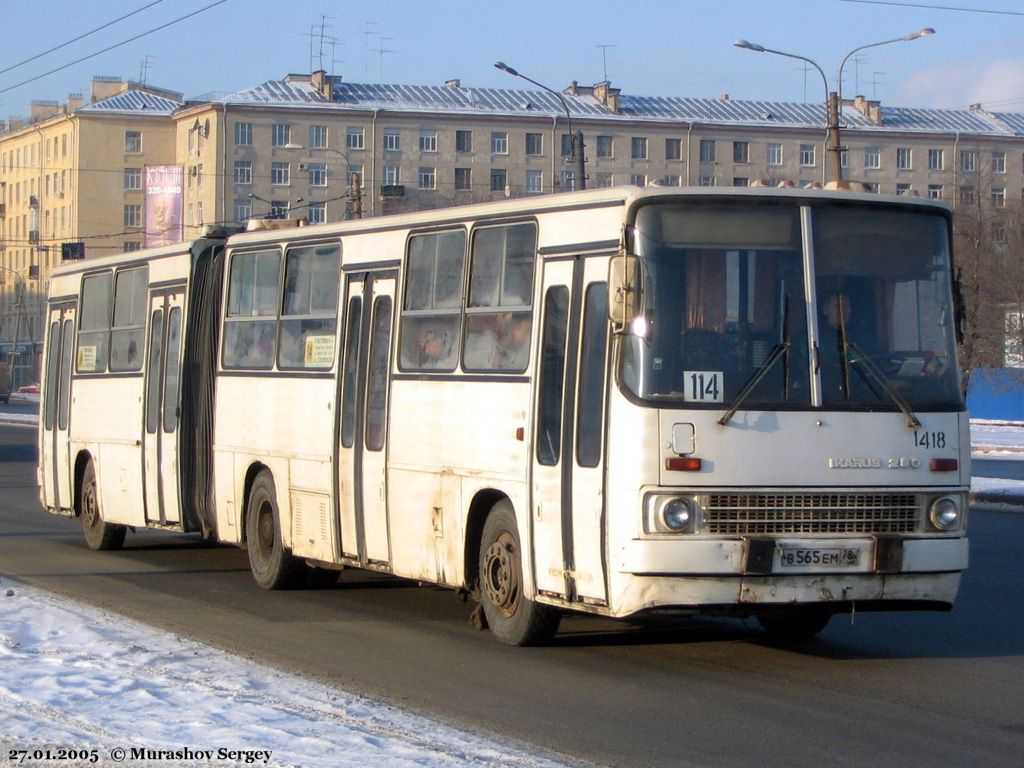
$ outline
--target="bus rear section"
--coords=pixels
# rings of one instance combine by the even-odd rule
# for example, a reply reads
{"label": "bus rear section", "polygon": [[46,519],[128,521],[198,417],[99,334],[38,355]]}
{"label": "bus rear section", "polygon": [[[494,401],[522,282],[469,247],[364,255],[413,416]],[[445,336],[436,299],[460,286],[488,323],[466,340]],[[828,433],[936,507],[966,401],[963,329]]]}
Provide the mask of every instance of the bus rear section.
{"label": "bus rear section", "polygon": [[804,637],[820,630],[834,613],[873,609],[949,609],[968,561],[966,518],[970,477],[969,430],[960,387],[947,211],[941,207],[857,197],[777,195],[645,200],[633,210],[629,257],[613,272],[612,294],[628,297],[612,308],[618,327],[607,429],[608,571],[612,615],[679,607],[757,617],[769,631]]}

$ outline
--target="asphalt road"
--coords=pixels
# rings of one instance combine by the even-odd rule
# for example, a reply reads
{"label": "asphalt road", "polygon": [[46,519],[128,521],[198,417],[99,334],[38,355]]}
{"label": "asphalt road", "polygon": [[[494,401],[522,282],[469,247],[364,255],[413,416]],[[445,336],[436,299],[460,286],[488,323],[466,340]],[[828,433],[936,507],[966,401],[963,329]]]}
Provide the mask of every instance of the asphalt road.
{"label": "asphalt road", "polygon": [[819,638],[794,649],[772,648],[753,625],[727,620],[688,620],[641,626],[587,618],[569,618],[551,648],[510,649],[468,626],[470,611],[452,592],[348,570],[337,587],[319,590],[266,594],[252,584],[243,551],[153,532],[129,534],[124,552],[96,553],[86,550],[77,522],[42,513],[36,499],[34,430],[0,425],[0,573],[354,691],[368,693],[470,728],[493,732],[607,766],[873,766],[1014,766],[1024,762],[1024,514],[977,513],[971,518],[972,558],[956,609],[946,614],[859,614],[854,622],[837,618]]}

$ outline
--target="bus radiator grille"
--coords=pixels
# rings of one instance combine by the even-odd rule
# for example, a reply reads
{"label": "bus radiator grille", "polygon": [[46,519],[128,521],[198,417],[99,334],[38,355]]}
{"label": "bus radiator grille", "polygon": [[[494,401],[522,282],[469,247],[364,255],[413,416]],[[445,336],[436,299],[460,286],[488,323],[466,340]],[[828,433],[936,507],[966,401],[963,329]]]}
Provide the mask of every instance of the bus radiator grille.
{"label": "bus radiator grille", "polygon": [[912,533],[919,529],[923,511],[915,494],[883,494],[839,493],[835,494],[709,494],[703,506],[703,532],[711,534],[767,535],[790,534],[879,534]]}

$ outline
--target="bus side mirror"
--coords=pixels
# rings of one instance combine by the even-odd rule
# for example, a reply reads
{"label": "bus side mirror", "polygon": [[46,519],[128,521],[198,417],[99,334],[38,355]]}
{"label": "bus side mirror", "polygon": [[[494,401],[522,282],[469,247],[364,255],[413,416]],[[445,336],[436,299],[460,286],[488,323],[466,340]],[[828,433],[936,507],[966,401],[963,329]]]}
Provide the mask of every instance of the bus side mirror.
{"label": "bus side mirror", "polygon": [[609,267],[609,315],[611,322],[622,326],[630,324],[640,313],[640,289],[642,277],[640,261],[636,256],[623,255],[612,257]]}

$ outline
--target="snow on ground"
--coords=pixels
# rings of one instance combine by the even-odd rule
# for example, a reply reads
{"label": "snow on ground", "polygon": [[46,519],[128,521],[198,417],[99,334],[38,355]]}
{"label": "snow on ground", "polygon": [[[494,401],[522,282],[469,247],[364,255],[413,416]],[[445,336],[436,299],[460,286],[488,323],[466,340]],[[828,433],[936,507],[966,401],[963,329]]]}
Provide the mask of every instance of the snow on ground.
{"label": "snow on ground", "polygon": [[[457,768],[471,767],[553,768],[565,764],[447,726],[376,701],[285,674],[173,634],[159,631],[104,611],[72,602],[4,578],[0,583],[0,765],[17,764],[10,750],[28,750],[26,765],[253,765],[331,767],[380,765],[401,768]],[[96,751],[97,760],[51,762],[40,758],[61,748]],[[163,759],[165,754],[189,749],[191,754]]]}

